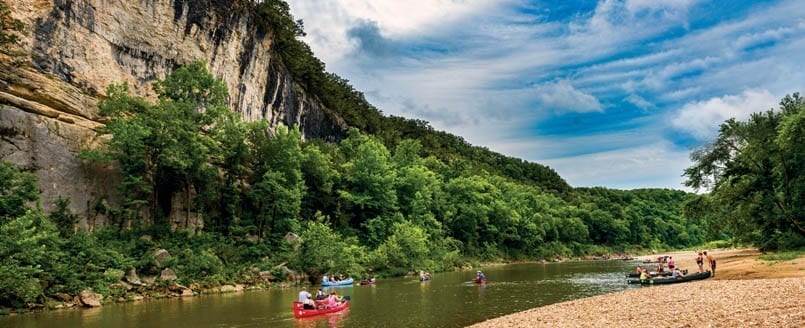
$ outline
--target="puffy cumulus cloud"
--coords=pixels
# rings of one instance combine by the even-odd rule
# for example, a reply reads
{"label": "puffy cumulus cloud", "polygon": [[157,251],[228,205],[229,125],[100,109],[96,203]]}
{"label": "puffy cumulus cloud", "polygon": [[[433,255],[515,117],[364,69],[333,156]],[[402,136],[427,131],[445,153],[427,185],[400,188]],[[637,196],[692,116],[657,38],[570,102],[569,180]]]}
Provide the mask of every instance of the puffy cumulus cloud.
{"label": "puffy cumulus cloud", "polygon": [[703,101],[687,103],[676,113],[671,122],[674,127],[691,135],[700,140],[712,139],[717,134],[720,124],[729,118],[746,119],[752,113],[768,110],[777,104],[779,97],[772,95],[769,91],[765,90],[747,90],[737,95],[727,95],[720,97],[716,97]]}
{"label": "puffy cumulus cloud", "polygon": [[596,97],[574,88],[572,84],[566,80],[558,80],[560,81],[545,83],[537,86],[535,89],[537,99],[542,106],[560,112],[598,112],[603,111],[603,107]]}

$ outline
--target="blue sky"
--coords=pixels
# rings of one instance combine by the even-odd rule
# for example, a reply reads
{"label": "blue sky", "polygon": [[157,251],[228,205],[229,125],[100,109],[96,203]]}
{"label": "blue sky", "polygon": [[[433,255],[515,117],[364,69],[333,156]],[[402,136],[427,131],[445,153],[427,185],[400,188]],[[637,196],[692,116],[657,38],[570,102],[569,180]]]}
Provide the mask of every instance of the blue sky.
{"label": "blue sky", "polygon": [[289,0],[294,17],[305,21],[306,41],[329,70],[347,79],[384,113],[426,120],[435,128],[461,136],[469,142],[501,153],[551,166],[573,186],[602,186],[625,189],[651,187],[683,189],[682,169],[690,165],[689,151],[715,138],[719,124],[729,117],[746,118],[751,113],[775,107],[784,95],[805,90],[805,1],[602,0],[589,1],[355,0]]}

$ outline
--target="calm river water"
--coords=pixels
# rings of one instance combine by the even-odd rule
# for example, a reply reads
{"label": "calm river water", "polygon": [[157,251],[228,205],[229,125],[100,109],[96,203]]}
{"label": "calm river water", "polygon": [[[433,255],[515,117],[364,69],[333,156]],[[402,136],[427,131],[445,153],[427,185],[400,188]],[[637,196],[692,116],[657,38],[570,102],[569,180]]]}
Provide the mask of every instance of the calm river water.
{"label": "calm river water", "polygon": [[382,279],[374,286],[338,287],[338,293],[352,297],[350,308],[342,312],[304,319],[294,319],[290,306],[297,297],[298,289],[255,291],[235,294],[211,295],[183,299],[161,300],[108,305],[94,309],[74,309],[27,314],[0,318],[0,327],[147,327],[151,328],[174,327],[440,327],[461,327],[492,318],[544,305],[631,288],[626,284],[624,273],[633,269],[635,263],[619,261],[581,261],[583,262],[515,264],[484,268],[488,281],[483,286],[472,283],[476,271],[433,274],[433,281],[425,282],[405,278]]}

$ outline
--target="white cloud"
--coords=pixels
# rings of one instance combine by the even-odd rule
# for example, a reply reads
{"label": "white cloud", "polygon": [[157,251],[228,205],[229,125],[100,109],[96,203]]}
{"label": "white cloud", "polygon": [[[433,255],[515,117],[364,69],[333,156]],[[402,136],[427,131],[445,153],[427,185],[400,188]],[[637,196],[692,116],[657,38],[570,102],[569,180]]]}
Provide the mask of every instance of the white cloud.
{"label": "white cloud", "polygon": [[558,112],[598,112],[603,111],[603,107],[596,97],[574,88],[572,84],[565,80],[559,80],[561,81],[545,83],[534,88],[538,99],[542,106],[552,109]]}
{"label": "white cloud", "polygon": [[348,38],[349,29],[363,22],[375,22],[384,37],[395,38],[421,33],[437,26],[444,26],[473,14],[481,13],[496,3],[489,0],[412,0],[403,1],[392,0],[288,0],[292,13],[296,19],[303,19],[308,36],[304,39],[314,50],[317,56],[327,63],[334,63],[350,53],[356,43]]}
{"label": "white cloud", "polygon": [[585,186],[603,186],[624,189],[647,188],[662,188],[685,189],[682,184],[684,180],[681,176],[683,170],[691,165],[688,157],[689,151],[676,149],[667,142],[661,141],[635,147],[562,158],[542,160],[537,161],[549,166],[558,172],[570,185],[578,187]]}
{"label": "white cloud", "polygon": [[717,97],[704,101],[688,103],[681,108],[672,120],[672,125],[678,129],[688,133],[701,140],[711,139],[716,135],[721,123],[730,118],[735,118],[741,120],[746,119],[751,113],[763,111],[770,109],[778,102],[779,97],[774,96],[767,90],[747,90],[738,95],[728,95]]}
{"label": "white cloud", "polygon": [[652,103],[648,101],[644,98],[636,94],[630,94],[626,99],[628,102],[633,104],[639,108],[643,109],[647,109],[655,106]]}
{"label": "white cloud", "polygon": [[638,13],[643,11],[658,12],[667,17],[684,18],[689,8],[696,4],[699,0],[664,0],[660,1],[654,0],[627,0],[625,4],[626,9],[633,14]]}

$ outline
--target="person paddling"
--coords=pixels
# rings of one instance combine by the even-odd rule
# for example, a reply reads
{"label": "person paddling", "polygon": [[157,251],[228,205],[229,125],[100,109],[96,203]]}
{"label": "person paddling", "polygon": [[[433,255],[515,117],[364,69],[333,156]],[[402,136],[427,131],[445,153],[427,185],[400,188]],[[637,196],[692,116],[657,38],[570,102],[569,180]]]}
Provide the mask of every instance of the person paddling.
{"label": "person paddling", "polygon": [[335,294],[337,293],[333,290],[330,291],[330,295],[328,298],[328,302],[327,307],[331,308],[339,305],[342,303],[342,299]]}

